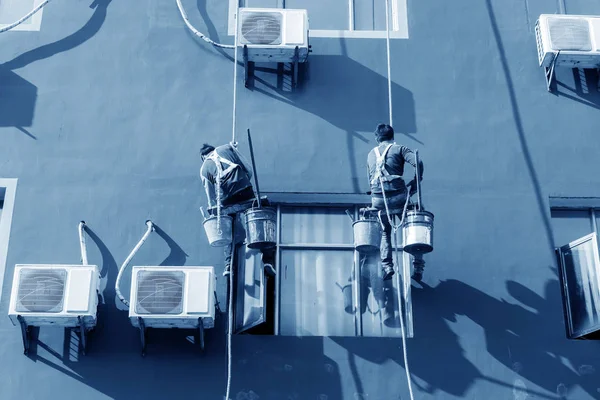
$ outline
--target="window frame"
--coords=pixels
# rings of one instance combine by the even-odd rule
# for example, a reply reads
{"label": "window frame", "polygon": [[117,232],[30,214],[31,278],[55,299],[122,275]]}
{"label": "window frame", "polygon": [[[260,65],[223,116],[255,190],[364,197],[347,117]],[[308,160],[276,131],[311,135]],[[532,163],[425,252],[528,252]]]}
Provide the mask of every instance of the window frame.
{"label": "window frame", "polygon": [[[45,6],[29,18],[30,22],[28,25],[25,20],[24,22],[10,30],[15,31],[40,31],[41,28],[42,16]],[[13,21],[11,21],[7,24],[0,24],[0,29],[5,27],[13,23],[18,19],[30,12],[33,9],[40,5],[44,0],[34,0],[33,3],[32,8],[27,10],[24,14]]]}
{"label": "window frame", "polygon": [[[343,38],[348,39],[352,38],[359,39],[386,39],[388,33],[384,30],[355,30],[354,0],[348,0],[349,13],[348,18],[348,29],[342,30],[320,29],[309,29],[309,37],[314,38]],[[389,35],[390,39],[408,39],[408,17],[407,4],[408,0],[389,0],[391,11],[389,15],[390,19],[390,30]],[[228,36],[235,36],[235,18],[236,2],[240,2],[240,7],[244,7],[248,0],[229,0],[228,25]],[[279,5],[285,9],[285,0],[279,0]]]}
{"label": "window frame", "polygon": [[[328,194],[268,194],[270,201],[277,212],[277,223],[275,264],[278,272],[275,277],[274,300],[274,323],[273,336],[282,336],[280,331],[281,323],[281,279],[280,268],[283,250],[340,250],[353,252],[353,270],[355,276],[360,276],[360,253],[354,249],[354,243],[344,244],[297,243],[282,243],[281,233],[282,229],[282,210],[306,207],[318,210],[327,208],[346,209],[351,209],[355,219],[358,218],[360,208],[370,203],[369,195],[345,194],[336,195]],[[402,273],[394,275],[396,296],[399,301],[398,307],[404,318],[406,337],[410,338],[414,337],[412,307],[411,284],[411,261],[410,256],[403,252],[400,242],[395,249],[402,252],[400,256],[402,265]],[[358,314],[361,279],[356,279],[353,289],[353,304],[357,309],[353,315],[355,328],[353,337],[363,337],[363,318]],[[237,300],[233,303],[237,305]]]}
{"label": "window frame", "polygon": [[5,272],[12,220],[16,195],[17,179],[6,179],[0,178],[0,196],[3,202],[2,208],[2,212],[0,215],[0,302],[2,299],[2,291]]}
{"label": "window frame", "polygon": [[600,272],[600,260],[598,253],[600,246],[600,236],[598,233],[598,227],[597,220],[600,215],[600,198],[578,198],[552,197],[549,199],[550,207],[550,212],[557,211],[588,211],[588,218],[591,222],[592,232],[581,237],[572,239],[569,243],[555,244],[555,253],[561,290],[561,294],[563,307],[563,314],[565,321],[565,329],[567,338],[574,340],[586,340],[588,335],[593,335],[600,334],[600,323],[596,329],[592,328],[575,331],[573,327],[571,304],[569,297],[569,283],[566,275],[567,273],[564,258],[565,249],[571,249],[583,244],[594,238],[596,239],[592,249],[593,253],[592,256]]}

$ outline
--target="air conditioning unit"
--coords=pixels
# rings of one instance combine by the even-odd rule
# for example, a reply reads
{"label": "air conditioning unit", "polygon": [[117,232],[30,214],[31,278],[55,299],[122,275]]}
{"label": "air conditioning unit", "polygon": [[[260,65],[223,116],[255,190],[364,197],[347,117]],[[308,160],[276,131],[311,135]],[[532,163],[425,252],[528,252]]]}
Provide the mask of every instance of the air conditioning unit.
{"label": "air conditioning unit", "polygon": [[156,266],[134,266],[132,270],[131,293],[129,316],[132,324],[136,327],[144,328],[148,327],[161,328],[198,328],[201,320],[203,328],[214,328],[215,308],[214,292],[215,288],[215,275],[213,267],[190,266],[182,267]]}
{"label": "air conditioning unit", "polygon": [[541,14],[535,26],[539,65],[548,68],[553,64],[563,66],[569,66],[573,68],[600,68],[600,16],[567,15]]}
{"label": "air conditioning unit", "polygon": [[245,48],[247,60],[254,62],[305,62],[308,56],[309,50],[308,36],[309,24],[307,11],[302,9],[252,8],[240,8],[237,27],[238,31],[238,46]]}
{"label": "air conditioning unit", "polygon": [[99,270],[97,266],[87,265],[63,265],[36,264],[32,265],[16,265],[14,275],[8,315],[14,325],[18,324],[32,326],[54,325],[68,327],[74,327],[83,326],[86,330],[95,327],[97,320],[97,313],[99,282]]}

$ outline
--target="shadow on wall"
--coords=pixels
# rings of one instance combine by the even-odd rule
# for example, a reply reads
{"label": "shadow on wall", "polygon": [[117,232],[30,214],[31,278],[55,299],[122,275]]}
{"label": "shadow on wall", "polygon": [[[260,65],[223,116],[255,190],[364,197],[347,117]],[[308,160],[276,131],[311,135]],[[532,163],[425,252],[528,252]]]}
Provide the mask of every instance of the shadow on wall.
{"label": "shadow on wall", "polygon": [[[40,341],[33,343],[29,356],[33,361],[45,364],[113,399],[146,398],[187,398],[194,393],[203,398],[219,399],[224,397],[227,376],[226,333],[227,319],[217,314],[215,328],[206,331],[206,350],[203,355],[193,341],[193,331],[181,329],[149,329],[147,333],[148,353],[144,359],[140,355],[139,330],[131,325],[126,311],[117,309],[117,300],[114,288],[119,266],[104,243],[90,228],[85,228],[91,240],[99,250],[101,274],[105,287],[98,310],[99,320],[96,330],[89,336],[87,356],[78,354],[79,336],[68,328],[64,332],[64,337],[51,328],[33,331]],[[335,362],[324,355],[322,338],[305,338],[273,337],[268,340],[254,336],[233,336],[232,399],[317,399],[342,400],[339,368]],[[155,230],[168,244],[170,253],[161,264],[179,265],[184,263],[186,254],[161,228]]]}
{"label": "shadow on wall", "polygon": [[0,65],[0,127],[16,127],[26,134],[35,139],[35,137],[22,128],[32,126],[37,95],[37,87],[12,71],[26,66],[34,62],[48,58],[60,53],[70,50],[82,44],[94,36],[100,29],[106,18],[107,8],[112,0],[94,0],[90,7],[95,9],[91,17],[85,25],[76,32],[64,38],[28,51]]}
{"label": "shadow on wall", "polygon": [[555,84],[557,88],[555,95],[565,97],[596,109],[600,109],[600,74],[598,71],[589,69],[576,69],[562,68],[558,67],[556,70],[556,79]]}
{"label": "shadow on wall", "polygon": [[[463,397],[476,380],[485,380],[513,393],[514,397],[523,399],[529,396],[550,399],[564,398],[574,386],[579,386],[592,397],[598,396],[598,373],[592,360],[600,361],[597,351],[591,352],[593,344],[582,346],[572,342],[567,342],[564,335],[564,327],[560,322],[562,312],[558,279],[547,281],[543,298],[519,283],[512,281],[506,283],[509,294],[524,306],[491,297],[483,292],[457,280],[445,280],[434,288],[423,283],[421,288],[413,287],[413,303],[415,319],[415,337],[408,341],[409,364],[412,375],[418,379],[413,380],[414,386],[432,395],[441,396],[440,392]],[[448,324],[457,322],[457,316],[465,316],[484,329],[488,353],[513,372],[513,382],[505,382],[480,372],[475,364],[466,358],[458,337]],[[396,342],[387,344],[378,339],[352,338],[336,339],[351,354],[382,365],[390,358],[400,365],[404,365],[401,351]],[[524,379],[529,381],[555,395],[546,394],[527,388]],[[420,385],[418,381],[424,381],[426,385]]]}

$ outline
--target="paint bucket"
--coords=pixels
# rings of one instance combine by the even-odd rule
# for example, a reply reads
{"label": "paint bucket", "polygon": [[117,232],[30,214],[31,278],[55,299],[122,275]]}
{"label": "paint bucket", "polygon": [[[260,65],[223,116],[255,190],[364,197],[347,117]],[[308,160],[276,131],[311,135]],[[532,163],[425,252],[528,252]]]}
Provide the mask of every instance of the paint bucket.
{"label": "paint bucket", "polygon": [[276,223],[277,217],[276,210],[272,208],[266,208],[254,208],[248,209],[245,213],[247,243],[247,247],[253,249],[263,249],[275,246],[276,244]]}
{"label": "paint bucket", "polygon": [[232,241],[232,224],[233,220],[231,216],[225,215],[220,216],[220,232],[217,228],[217,216],[211,216],[205,219],[203,225],[209,242],[212,247],[222,247],[230,245]]}
{"label": "paint bucket", "polygon": [[360,219],[353,222],[354,244],[355,249],[361,253],[373,253],[379,250],[381,242],[382,233],[380,223],[378,219],[374,217],[368,217],[366,218]]}
{"label": "paint bucket", "polygon": [[433,249],[433,224],[434,216],[431,212],[412,210],[407,212],[402,228],[403,236],[403,250],[412,255],[425,254],[431,252]]}

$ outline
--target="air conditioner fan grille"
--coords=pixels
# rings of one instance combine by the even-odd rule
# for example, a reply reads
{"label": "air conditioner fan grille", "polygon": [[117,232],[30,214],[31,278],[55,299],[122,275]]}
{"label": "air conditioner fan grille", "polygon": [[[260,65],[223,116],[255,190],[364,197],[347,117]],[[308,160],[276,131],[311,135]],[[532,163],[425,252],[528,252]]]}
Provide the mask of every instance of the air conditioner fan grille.
{"label": "air conditioner fan grille", "polygon": [[241,34],[248,44],[277,45],[282,43],[281,33],[283,16],[282,13],[276,12],[249,12],[243,14],[243,17],[241,29]]}
{"label": "air conditioner fan grille", "polygon": [[570,18],[548,18],[548,24],[549,34],[553,49],[557,50],[574,51],[592,51],[592,45],[590,37],[590,29],[588,21],[584,19]]}
{"label": "air conditioner fan grille", "polygon": [[16,307],[16,311],[21,312],[34,312],[57,313],[63,310],[65,287],[67,272],[65,269],[21,269],[19,276],[18,289]]}
{"label": "air conditioner fan grille", "polygon": [[181,271],[152,271],[144,270],[138,272],[137,282],[136,307],[137,314],[181,314],[183,311],[183,290],[185,279],[185,274]]}

